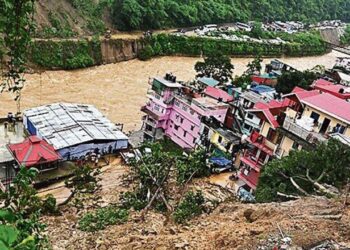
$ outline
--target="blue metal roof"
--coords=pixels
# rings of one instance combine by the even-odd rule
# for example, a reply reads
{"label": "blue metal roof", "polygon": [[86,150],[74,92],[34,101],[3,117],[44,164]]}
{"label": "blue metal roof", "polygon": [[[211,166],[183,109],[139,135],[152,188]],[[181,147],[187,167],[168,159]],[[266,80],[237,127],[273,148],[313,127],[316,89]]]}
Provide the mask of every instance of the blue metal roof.
{"label": "blue metal roof", "polygon": [[216,80],[212,78],[202,77],[203,78],[199,78],[198,81],[208,86],[214,87],[219,84],[219,81]]}
{"label": "blue metal roof", "polygon": [[264,85],[258,85],[256,86],[252,88],[251,87],[251,91],[252,91],[259,94],[268,92],[272,92],[276,90],[275,89],[271,87]]}

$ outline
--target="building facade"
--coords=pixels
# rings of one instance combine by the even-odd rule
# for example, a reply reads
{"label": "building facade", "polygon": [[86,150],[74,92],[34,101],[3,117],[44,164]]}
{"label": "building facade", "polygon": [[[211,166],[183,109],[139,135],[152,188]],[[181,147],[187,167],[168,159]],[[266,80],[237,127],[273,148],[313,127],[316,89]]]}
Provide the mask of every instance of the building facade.
{"label": "building facade", "polygon": [[160,77],[153,79],[151,91],[149,93],[149,100],[147,104],[140,109],[145,113],[143,126],[144,136],[146,140],[155,140],[160,139],[166,136],[183,148],[188,149],[194,148],[200,135],[201,121],[202,117],[214,117],[220,121],[224,122],[229,105],[204,93],[196,93],[189,88],[177,83],[168,76],[164,78]]}

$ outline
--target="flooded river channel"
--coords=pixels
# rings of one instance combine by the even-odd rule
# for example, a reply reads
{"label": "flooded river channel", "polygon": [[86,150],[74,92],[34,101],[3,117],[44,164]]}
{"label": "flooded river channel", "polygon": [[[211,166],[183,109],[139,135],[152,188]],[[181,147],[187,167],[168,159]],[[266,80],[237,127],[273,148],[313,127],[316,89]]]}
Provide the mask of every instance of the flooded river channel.
{"label": "flooded river channel", "polygon": [[[201,59],[186,57],[163,57],[150,60],[145,62],[137,60],[99,66],[80,70],[68,71],[47,71],[41,74],[35,74],[27,75],[28,82],[22,93],[22,110],[40,105],[58,102],[65,102],[88,103],[96,106],[110,119],[116,123],[124,123],[126,131],[138,130],[141,125],[141,116],[140,107],[147,101],[146,92],[149,87],[148,82],[150,77],[163,75],[167,72],[172,72],[181,80],[187,81],[193,79],[195,75],[194,64]],[[298,58],[282,58],[283,61],[299,69],[310,69],[317,65],[324,65],[327,67],[333,67],[337,56],[345,56],[341,53],[334,51],[330,53],[322,56]],[[3,92],[0,96],[0,116],[4,116],[9,112],[16,112],[16,105],[12,96]],[[253,59],[245,58],[233,58],[232,61],[235,67],[234,74],[239,75],[244,72],[248,63]],[[264,63],[268,62],[272,59],[265,59]]]}

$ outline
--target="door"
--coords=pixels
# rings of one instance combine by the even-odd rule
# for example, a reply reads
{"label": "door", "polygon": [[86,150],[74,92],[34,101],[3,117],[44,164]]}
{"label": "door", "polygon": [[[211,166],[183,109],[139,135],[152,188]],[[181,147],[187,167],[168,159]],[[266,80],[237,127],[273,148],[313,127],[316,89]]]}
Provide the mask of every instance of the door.
{"label": "door", "polygon": [[322,134],[326,133],[330,123],[330,120],[326,118],[325,118],[322,125],[320,131],[318,132]]}

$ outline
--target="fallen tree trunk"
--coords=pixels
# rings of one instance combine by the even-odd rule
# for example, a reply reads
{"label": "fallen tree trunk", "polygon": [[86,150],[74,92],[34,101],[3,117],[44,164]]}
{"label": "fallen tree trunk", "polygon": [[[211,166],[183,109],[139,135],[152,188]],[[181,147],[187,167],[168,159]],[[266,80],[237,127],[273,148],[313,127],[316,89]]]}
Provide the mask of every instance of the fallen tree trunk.
{"label": "fallen tree trunk", "polygon": [[277,195],[283,197],[291,199],[301,199],[301,197],[300,196],[290,195],[279,192],[277,192]]}

